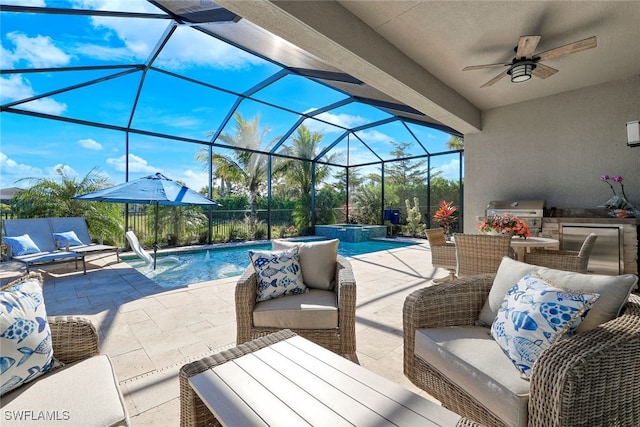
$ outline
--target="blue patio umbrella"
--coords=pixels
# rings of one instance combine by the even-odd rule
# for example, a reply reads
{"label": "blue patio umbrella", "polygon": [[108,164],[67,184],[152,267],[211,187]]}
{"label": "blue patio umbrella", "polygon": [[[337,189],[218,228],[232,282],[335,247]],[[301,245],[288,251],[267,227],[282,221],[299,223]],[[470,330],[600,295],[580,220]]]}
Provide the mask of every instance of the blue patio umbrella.
{"label": "blue patio umbrella", "polygon": [[189,205],[208,206],[221,206],[221,204],[203,196],[187,187],[159,173],[154,174],[104,189],[82,195],[78,195],[73,198],[79,200],[119,203],[153,204],[155,208],[155,223],[154,256],[154,270],[156,266],[156,257],[158,246],[158,205],[169,206],[185,206]]}

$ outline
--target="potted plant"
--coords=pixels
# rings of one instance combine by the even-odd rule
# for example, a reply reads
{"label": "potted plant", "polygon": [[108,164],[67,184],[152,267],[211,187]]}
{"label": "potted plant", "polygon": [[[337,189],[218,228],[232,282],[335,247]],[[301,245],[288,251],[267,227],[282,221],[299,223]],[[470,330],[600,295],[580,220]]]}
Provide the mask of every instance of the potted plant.
{"label": "potted plant", "polygon": [[432,218],[434,222],[439,223],[444,230],[444,234],[448,235],[450,231],[452,223],[457,220],[457,217],[453,215],[457,211],[457,207],[453,206],[453,201],[449,202],[444,200],[440,202],[440,203],[438,208],[434,214]]}
{"label": "potted plant", "polygon": [[479,232],[486,234],[508,234],[518,236],[525,239],[531,236],[529,225],[523,220],[512,213],[508,212],[501,215],[496,215],[488,217],[476,226]]}

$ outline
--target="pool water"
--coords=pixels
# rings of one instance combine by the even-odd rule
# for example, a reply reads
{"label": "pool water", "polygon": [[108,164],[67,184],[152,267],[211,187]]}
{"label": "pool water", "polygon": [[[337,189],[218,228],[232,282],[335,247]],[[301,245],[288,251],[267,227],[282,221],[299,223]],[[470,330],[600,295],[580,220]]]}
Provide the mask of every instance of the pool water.
{"label": "pool water", "polygon": [[[204,250],[173,253],[172,257],[177,256],[179,262],[164,262],[163,259],[169,254],[158,254],[156,270],[150,265],[146,265],[142,259],[121,255],[121,259],[164,288],[176,288],[195,283],[241,275],[250,263],[247,253],[248,249],[259,250],[271,250],[271,243],[244,245],[237,247],[226,247]],[[358,243],[339,242],[338,254],[347,257],[351,257],[368,253],[399,248],[418,244],[413,242],[405,242],[390,240],[372,240]]]}

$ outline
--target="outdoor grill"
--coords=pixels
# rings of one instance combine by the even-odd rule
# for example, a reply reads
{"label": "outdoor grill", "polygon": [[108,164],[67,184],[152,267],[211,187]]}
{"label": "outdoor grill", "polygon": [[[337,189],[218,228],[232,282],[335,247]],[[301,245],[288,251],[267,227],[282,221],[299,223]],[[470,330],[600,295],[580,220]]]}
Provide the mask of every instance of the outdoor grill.
{"label": "outdoor grill", "polygon": [[513,214],[524,220],[529,226],[533,235],[536,235],[542,231],[542,225],[543,213],[545,206],[545,200],[512,200],[510,201],[493,201],[488,204],[486,210],[486,216],[488,217],[496,215],[501,215],[508,212]]}

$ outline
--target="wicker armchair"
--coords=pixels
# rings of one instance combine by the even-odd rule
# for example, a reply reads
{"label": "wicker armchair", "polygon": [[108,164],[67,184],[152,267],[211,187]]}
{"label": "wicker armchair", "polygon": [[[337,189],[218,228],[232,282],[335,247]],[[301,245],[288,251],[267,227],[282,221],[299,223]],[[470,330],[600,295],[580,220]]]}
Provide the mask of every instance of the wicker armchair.
{"label": "wicker armchair", "polygon": [[[47,320],[51,331],[52,345],[56,360],[66,364],[86,359],[99,354],[99,337],[96,329],[90,320],[77,316],[48,316]],[[35,272],[29,272],[24,276],[1,287],[0,292],[12,287],[21,282],[31,279],[37,279],[42,285],[43,279],[42,274]]]}
{"label": "wicker armchair", "polygon": [[[78,316],[48,316],[47,319],[51,334],[54,357],[59,363],[42,375],[4,395],[0,404],[4,412],[16,412],[38,408],[46,408],[50,403],[42,394],[50,395],[55,401],[56,407],[71,411],[72,420],[79,425],[103,425],[108,421],[110,426],[130,426],[128,412],[109,358],[99,353],[99,334],[90,319]],[[42,285],[43,279],[39,273],[31,272],[21,278],[4,286],[0,290],[5,290],[26,279],[37,279]],[[101,405],[100,409],[88,411],[86,409],[97,402]],[[77,381],[86,381],[83,387],[77,388]],[[83,408],[76,411],[75,404]],[[86,369],[94,369],[88,375]]]}
{"label": "wicker armchair", "polygon": [[432,265],[437,268],[446,268],[449,272],[448,276],[438,279],[433,280],[434,283],[438,283],[444,281],[456,279],[456,269],[457,265],[455,244],[451,242],[447,242],[446,239],[443,228],[425,229],[425,233],[430,244],[432,260]]}
{"label": "wicker armchair", "polygon": [[491,236],[493,235],[478,235],[455,233],[454,237],[456,249],[458,276],[462,277],[488,273],[496,273],[503,257],[506,256],[513,257],[513,251],[510,246],[511,242],[511,236],[507,235]]}
{"label": "wicker armchair", "polygon": [[537,265],[560,270],[571,271],[582,273],[587,273],[588,261],[598,235],[592,232],[584,241],[579,251],[555,250],[546,250],[542,249],[533,251],[525,254],[524,259],[525,263]]}
{"label": "wicker armchair", "polygon": [[[336,262],[335,282],[334,291],[336,295],[338,307],[338,327],[329,329],[306,329],[289,327],[293,332],[310,340],[332,351],[357,363],[356,348],[355,320],[356,284],[351,265],[344,257],[338,256]],[[258,277],[251,264],[239,279],[236,286],[235,297],[235,303],[237,326],[237,344],[241,344],[272,333],[282,329],[281,327],[255,327],[253,320],[253,312],[256,305],[257,283]]]}
{"label": "wicker armchair", "polygon": [[[640,297],[631,294],[620,316],[589,331],[558,342],[544,352],[534,366],[531,377],[527,421],[529,426],[541,427],[610,426],[635,426],[640,418],[640,335]],[[447,377],[432,368],[428,361],[415,355],[415,331],[421,328],[473,325],[477,319],[492,285],[494,275],[487,274],[438,284],[414,292],[406,298],[403,313],[404,335],[404,373],[414,384],[434,397],[450,410],[488,426],[505,426],[500,420],[474,398],[465,388],[448,381]]]}

